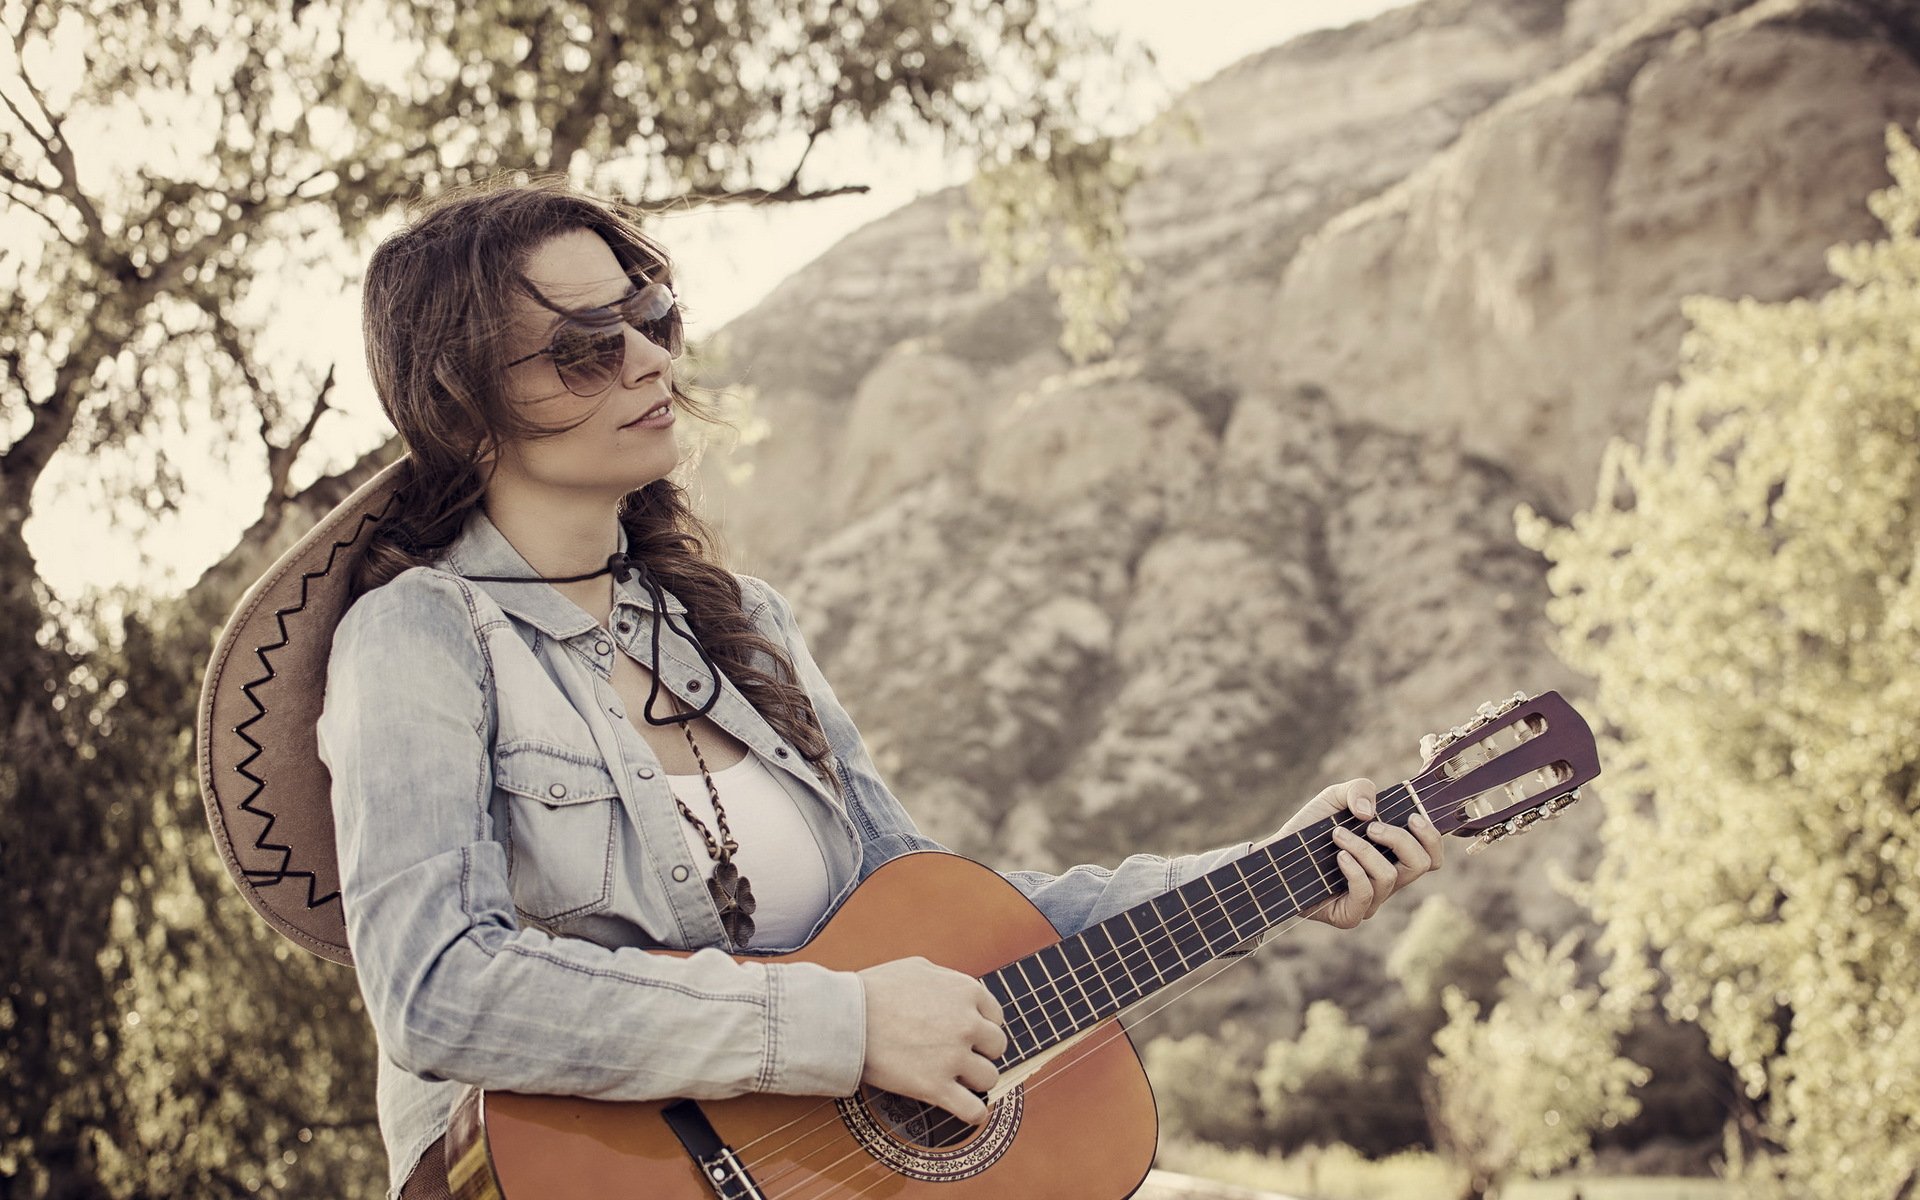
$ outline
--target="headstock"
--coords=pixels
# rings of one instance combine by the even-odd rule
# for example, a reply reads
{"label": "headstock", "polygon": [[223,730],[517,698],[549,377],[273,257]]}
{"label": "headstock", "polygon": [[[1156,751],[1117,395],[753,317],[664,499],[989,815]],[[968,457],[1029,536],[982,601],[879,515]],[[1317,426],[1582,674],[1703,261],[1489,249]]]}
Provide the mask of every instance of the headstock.
{"label": "headstock", "polygon": [[1483,703],[1473,719],[1442,734],[1422,737],[1423,770],[1410,782],[1439,832],[1476,838],[1470,852],[1558,815],[1579,798],[1578,789],[1601,772],[1590,726],[1557,692],[1549,691],[1530,697],[1522,691],[1500,704]]}

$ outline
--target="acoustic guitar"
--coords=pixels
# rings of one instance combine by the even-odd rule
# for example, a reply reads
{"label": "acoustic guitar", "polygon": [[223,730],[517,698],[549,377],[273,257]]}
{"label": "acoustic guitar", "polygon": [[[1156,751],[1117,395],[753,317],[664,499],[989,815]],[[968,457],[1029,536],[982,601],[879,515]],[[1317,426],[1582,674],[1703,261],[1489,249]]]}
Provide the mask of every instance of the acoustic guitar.
{"label": "acoustic guitar", "polygon": [[[982,1125],[971,1125],[936,1107],[864,1086],[849,1098],[753,1093],[718,1101],[610,1102],[469,1088],[456,1106],[445,1146],[455,1200],[836,1200],[935,1197],[945,1200],[1118,1200],[1138,1190],[1155,1156],[1158,1117],[1147,1076],[1118,1017],[1204,965],[1343,892],[1332,828],[1366,824],[1343,812],[1293,833],[1171,891],[1066,938],[1008,881],[971,859],[940,852],[913,852],[886,862],[851,893],[813,940],[798,950],[758,961],[808,961],[848,972],[914,954],[980,978],[1002,1005],[1009,1041]],[[1422,740],[1421,772],[1377,795],[1378,819],[1400,825],[1422,810],[1441,832],[1487,844],[1559,814],[1600,770],[1587,723],[1555,692],[1484,705],[1470,723]]]}

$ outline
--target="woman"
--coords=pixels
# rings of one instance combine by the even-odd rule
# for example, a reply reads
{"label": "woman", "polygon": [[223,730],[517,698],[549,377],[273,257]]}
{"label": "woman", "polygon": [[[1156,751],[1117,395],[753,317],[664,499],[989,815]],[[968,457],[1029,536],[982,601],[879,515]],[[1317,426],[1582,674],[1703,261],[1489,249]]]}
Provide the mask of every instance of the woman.
{"label": "woman", "polygon": [[[901,852],[942,848],[919,832],[877,773],[858,732],[814,663],[786,600],[766,582],[718,566],[672,472],[681,461],[680,422],[706,415],[674,375],[682,334],[668,257],[619,210],[549,178],[448,194],[375,250],[365,280],[365,336],[376,390],[413,459],[406,506],[380,525],[333,641],[318,739],[331,781],[348,935],[380,1048],[379,1113],[394,1196],[444,1195],[443,1132],[460,1084],[621,1100],[779,1092],[846,1096],[865,1082],[979,1121],[1006,1042],[999,1006],[978,979],[914,958],[851,972],[734,957],[804,944],[858,881]],[[1254,849],[1245,843],[1171,860],[1139,853],[1115,867],[1004,874],[1067,935]],[[1438,834],[1417,822],[1412,832],[1381,823],[1342,844],[1346,892],[1313,915],[1347,929],[1441,860]],[[1282,833],[1342,810],[1373,818],[1373,785],[1358,779],[1326,789],[1282,826]],[[697,951],[683,958],[646,953],[650,946]]]}

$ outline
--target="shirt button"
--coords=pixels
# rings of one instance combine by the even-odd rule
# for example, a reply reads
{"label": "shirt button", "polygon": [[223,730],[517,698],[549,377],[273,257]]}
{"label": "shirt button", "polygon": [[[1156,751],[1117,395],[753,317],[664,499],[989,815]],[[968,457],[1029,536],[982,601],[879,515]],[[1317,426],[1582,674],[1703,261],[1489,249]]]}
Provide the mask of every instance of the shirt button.
{"label": "shirt button", "polygon": [[604,641],[597,641],[595,644],[596,653],[605,655],[611,651],[611,643]]}
{"label": "shirt button", "polygon": [[683,865],[673,867],[672,875],[676,882],[684,882],[690,877],[690,871]]}
{"label": "shirt button", "polygon": [[618,632],[625,633],[630,631],[631,625],[627,622],[623,621],[618,623],[616,627]]}
{"label": "shirt button", "polygon": [[651,779],[655,772],[650,768],[643,767],[637,770],[637,774],[640,779]]}
{"label": "shirt button", "polygon": [[783,759],[789,756],[788,750],[784,747],[776,747],[775,752],[776,756]]}
{"label": "shirt button", "polygon": [[689,691],[698,692],[701,688],[701,682],[697,680],[689,680],[687,686]]}
{"label": "shirt button", "polygon": [[550,786],[549,790],[549,794],[555,798],[563,798],[566,793],[566,789],[564,785],[556,783]]}

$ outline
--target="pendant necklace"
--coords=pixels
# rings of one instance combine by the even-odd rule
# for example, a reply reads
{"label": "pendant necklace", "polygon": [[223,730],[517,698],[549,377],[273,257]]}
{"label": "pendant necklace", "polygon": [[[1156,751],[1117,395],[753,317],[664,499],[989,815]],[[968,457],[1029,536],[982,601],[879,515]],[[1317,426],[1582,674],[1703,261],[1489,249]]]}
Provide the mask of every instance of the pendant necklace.
{"label": "pendant necklace", "polygon": [[740,873],[732,858],[739,846],[731,834],[715,782],[692,732],[691,721],[682,722],[682,730],[694,755],[712,803],[720,836],[717,841],[708,826],[675,794],[674,801],[682,816],[700,832],[715,866],[708,880],[708,889],[718,910],[722,924],[731,942],[738,947],[746,946],[754,930],[753,916],[756,906],[749,880]]}
{"label": "pendant necklace", "polygon": [[[719,670],[690,628],[682,630],[667,614],[663,590],[643,561],[620,551],[609,556],[607,565],[589,573],[563,577],[525,576],[466,576],[475,580],[510,582],[575,582],[608,573],[623,582],[636,575],[651,599],[651,687],[641,715],[652,726],[679,723],[697,762],[715,812],[720,837],[717,841],[705,823],[674,794],[674,801],[684,819],[692,823],[701,834],[715,867],[707,883],[727,936],[735,947],[745,947],[754,931],[755,902],[749,882],[731,860],[739,845],[731,834],[715,783],[692,732],[692,722],[712,710],[722,691]],[[660,646],[663,615],[667,628],[691,644],[709,673],[711,684],[707,698],[697,710],[658,717],[653,712],[655,698],[660,694]],[[678,709],[671,692],[666,692],[669,710]]]}

